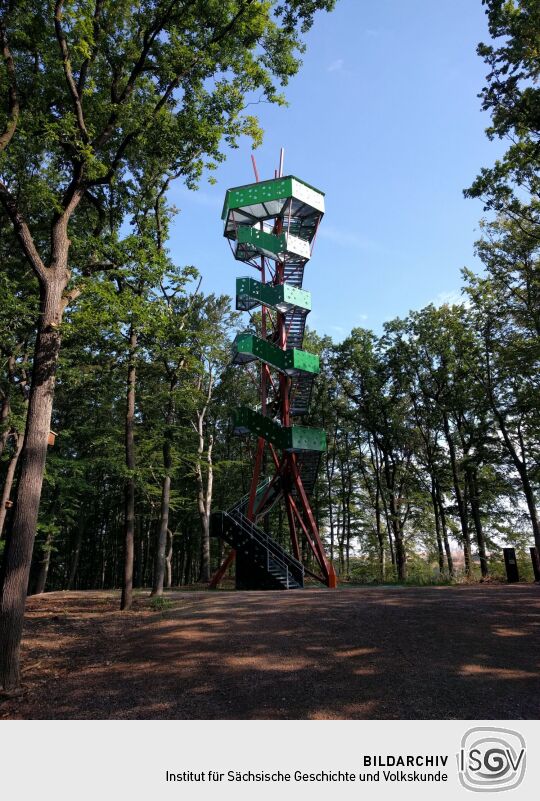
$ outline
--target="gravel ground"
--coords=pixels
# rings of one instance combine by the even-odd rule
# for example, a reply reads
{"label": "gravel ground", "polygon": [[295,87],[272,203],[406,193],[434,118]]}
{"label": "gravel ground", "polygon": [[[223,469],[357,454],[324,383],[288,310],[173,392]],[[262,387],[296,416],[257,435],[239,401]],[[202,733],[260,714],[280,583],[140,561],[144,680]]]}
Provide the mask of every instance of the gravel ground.
{"label": "gravel ground", "polygon": [[119,595],[114,592],[51,593],[29,599],[23,651],[24,688],[20,697],[0,700],[0,718],[47,719],[133,718],[142,719],[534,719],[540,718],[540,587],[532,585],[490,585],[480,586],[425,588],[361,588],[283,592],[172,592],[165,595],[170,605],[159,613],[151,608],[146,597],[139,594],[134,611],[125,615],[117,611]]}

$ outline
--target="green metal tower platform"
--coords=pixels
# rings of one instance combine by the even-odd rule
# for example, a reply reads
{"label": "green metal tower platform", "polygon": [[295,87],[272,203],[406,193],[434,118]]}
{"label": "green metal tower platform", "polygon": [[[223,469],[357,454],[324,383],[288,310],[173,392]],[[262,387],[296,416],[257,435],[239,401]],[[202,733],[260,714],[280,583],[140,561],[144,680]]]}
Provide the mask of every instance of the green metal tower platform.
{"label": "green metal tower platform", "polygon": [[[272,179],[227,190],[222,216],[225,227],[224,235],[230,241],[235,258],[257,271],[257,278],[241,277],[236,280],[236,309],[243,311],[261,308],[261,323],[258,335],[243,332],[234,340],[232,364],[244,365],[254,362],[260,365],[260,410],[241,407],[235,412],[234,429],[238,435],[250,435],[258,438],[250,493],[228,511],[212,515],[211,534],[225,540],[231,547],[230,553],[213,578],[211,586],[217,586],[231,562],[236,558],[236,585],[238,589],[295,589],[303,587],[306,573],[329,587],[336,587],[336,577],[333,566],[326,556],[309,499],[315,485],[321,454],[327,449],[324,430],[303,426],[300,421],[309,411],[313,382],[319,370],[319,357],[302,349],[307,316],[311,309],[311,295],[303,287],[304,270],[310,258],[318,227],[324,213],[324,193],[293,176],[279,175]],[[278,501],[284,503],[291,539],[292,555],[259,527],[258,523]],[[300,541],[302,536],[313,555],[316,569],[308,568],[302,563]],[[271,476],[262,476],[265,453],[274,470]]]}

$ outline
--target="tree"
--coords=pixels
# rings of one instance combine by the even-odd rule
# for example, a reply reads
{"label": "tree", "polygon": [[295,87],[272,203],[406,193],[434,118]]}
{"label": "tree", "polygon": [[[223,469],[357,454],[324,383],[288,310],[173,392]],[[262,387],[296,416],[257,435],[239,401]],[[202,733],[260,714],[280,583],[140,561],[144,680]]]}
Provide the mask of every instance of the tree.
{"label": "tree", "polygon": [[417,423],[422,436],[425,465],[429,472],[436,528],[443,527],[445,512],[442,506],[441,488],[449,483],[444,466],[449,456],[451,481],[459,518],[467,574],[471,576],[471,531],[474,527],[478,548],[482,575],[487,576],[488,567],[480,501],[480,472],[487,455],[487,448],[492,426],[485,394],[476,377],[479,366],[479,354],[470,315],[463,306],[445,306],[437,309],[431,306],[410,315],[407,327],[407,357],[412,384],[412,397]]}
{"label": "tree", "polygon": [[194,412],[192,424],[197,438],[196,456],[194,466],[197,490],[197,503],[201,528],[201,556],[199,580],[204,583],[210,582],[210,519],[212,507],[214,474],[213,452],[215,435],[215,424],[212,412],[212,402],[217,383],[221,373],[230,360],[229,343],[226,331],[231,329],[231,318],[228,310],[229,298],[209,296],[206,300],[203,309],[206,322],[205,327],[199,331],[198,341],[194,349],[198,362],[198,374],[196,380],[194,403]]}
{"label": "tree", "polygon": [[415,442],[414,432],[409,425],[408,399],[402,378],[403,372],[396,362],[397,353],[390,348],[384,339],[378,342],[372,333],[361,329],[354,329],[339,351],[346,371],[345,391],[364,430],[369,433],[376,454],[378,486],[384,508],[390,541],[394,550],[397,575],[400,581],[406,579],[406,564],[405,527],[413,509],[414,465],[412,460]]}
{"label": "tree", "polygon": [[518,476],[527,506],[536,547],[540,549],[540,518],[537,506],[538,471],[540,463],[540,451],[538,447],[540,420],[537,398],[539,387],[537,366],[540,356],[540,280],[538,242],[530,233],[530,227],[511,219],[502,217],[489,224],[484,224],[485,237],[477,243],[478,252],[486,268],[486,275],[480,278],[467,271],[467,291],[471,299],[474,324],[478,336],[481,368],[477,375],[492,411],[503,445]]}
{"label": "tree", "polygon": [[247,96],[260,92],[269,102],[282,102],[273,81],[284,83],[299,67],[300,34],[308,29],[318,8],[330,10],[334,0],[288,0],[276,7],[260,0],[193,0],[180,3],[157,0],[119,5],[106,0],[55,1],[53,12],[50,6],[25,0],[17,3],[3,2],[0,8],[0,41],[3,59],[0,92],[7,110],[0,119],[0,202],[5,216],[11,223],[21,249],[39,282],[40,310],[25,435],[14,518],[3,561],[0,630],[0,686],[9,692],[19,684],[19,650],[27,581],[40,502],[64,311],[83,291],[80,278],[102,268],[103,243],[98,236],[86,236],[85,215],[98,223],[106,216],[107,202],[133,190],[141,160],[154,157],[159,180],[167,173],[181,177],[192,187],[205,167],[212,168],[222,157],[221,142],[232,146],[243,132],[258,141],[260,134],[255,118],[243,113]]}
{"label": "tree", "polygon": [[504,213],[520,224],[532,225],[538,239],[540,185],[539,181],[540,91],[538,80],[540,73],[540,62],[538,58],[538,31],[540,27],[540,10],[537,0],[484,0],[492,43],[478,45],[478,52],[489,68],[487,83],[481,94],[483,109],[491,113],[491,124],[486,131],[489,138],[507,138],[511,143],[503,157],[490,168],[483,168],[474,183],[466,192],[466,196],[483,198],[486,210]]}
{"label": "tree", "polygon": [[37,316],[34,281],[17,250],[11,227],[0,218],[0,262],[4,266],[0,276],[0,291],[2,298],[0,313],[0,465],[4,459],[6,464],[3,487],[0,493],[0,539],[3,535],[7,511],[11,501],[11,494],[23,440],[29,389],[30,354],[33,348],[34,334]]}
{"label": "tree", "polygon": [[185,389],[181,381],[193,368],[195,345],[198,339],[201,316],[194,314],[198,289],[191,296],[185,297],[178,283],[171,285],[169,280],[169,287],[162,289],[164,302],[157,320],[157,330],[150,346],[151,361],[159,373],[158,384],[161,393],[152,395],[153,402],[163,409],[161,424],[159,428],[162,445],[163,469],[159,529],[156,545],[152,596],[161,596],[167,571],[168,576],[167,583],[170,587],[171,574],[170,563],[172,552],[172,537],[169,526],[172,475],[174,466],[175,429],[179,405],[182,409],[186,405]]}
{"label": "tree", "polygon": [[538,431],[537,410],[531,394],[537,392],[536,371],[539,333],[538,298],[538,245],[540,241],[540,161],[539,157],[540,107],[538,36],[540,25],[540,8],[537,0],[484,0],[492,43],[479,45],[478,52],[490,69],[482,95],[483,109],[491,113],[491,124],[487,131],[488,136],[508,139],[511,143],[504,155],[492,168],[484,168],[465,195],[484,199],[485,209],[495,213],[495,217],[483,224],[483,237],[477,244],[477,250],[487,269],[487,277],[478,278],[466,270],[467,290],[472,300],[483,362],[479,380],[483,386],[513,469],[517,472],[526,501],[536,545],[540,545],[536,474],[538,462],[536,443]]}

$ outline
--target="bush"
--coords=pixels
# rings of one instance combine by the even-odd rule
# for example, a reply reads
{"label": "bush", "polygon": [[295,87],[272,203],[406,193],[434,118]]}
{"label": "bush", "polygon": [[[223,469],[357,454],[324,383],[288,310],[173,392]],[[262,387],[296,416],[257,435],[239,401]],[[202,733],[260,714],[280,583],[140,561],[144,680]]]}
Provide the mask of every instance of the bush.
{"label": "bush", "polygon": [[157,596],[149,599],[149,604],[150,608],[155,611],[165,611],[173,607],[173,603],[168,599],[162,596]]}
{"label": "bush", "polygon": [[447,574],[441,575],[437,564],[430,561],[421,556],[414,554],[410,554],[407,563],[407,578],[405,582],[399,582],[393,566],[387,563],[385,567],[385,575],[381,578],[379,565],[377,561],[369,558],[354,558],[350,560],[349,575],[340,577],[341,582],[348,582],[356,584],[403,584],[415,586],[425,586],[446,584],[453,583]]}

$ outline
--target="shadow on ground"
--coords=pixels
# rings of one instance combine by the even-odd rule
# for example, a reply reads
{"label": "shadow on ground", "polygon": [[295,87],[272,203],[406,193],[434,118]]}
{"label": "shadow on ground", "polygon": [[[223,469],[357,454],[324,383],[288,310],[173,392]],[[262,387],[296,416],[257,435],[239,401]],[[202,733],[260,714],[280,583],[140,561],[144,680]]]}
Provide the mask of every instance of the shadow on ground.
{"label": "shadow on ground", "polygon": [[540,717],[540,589],[535,586],[477,586],[469,587],[352,589],[348,590],[247,593],[170,593],[173,607],[160,615],[139,603],[138,611],[125,615],[115,611],[117,600],[115,593],[54,593],[30,599],[24,651],[25,689],[23,696],[0,704],[0,717],[9,718],[347,719],[499,719]]}

